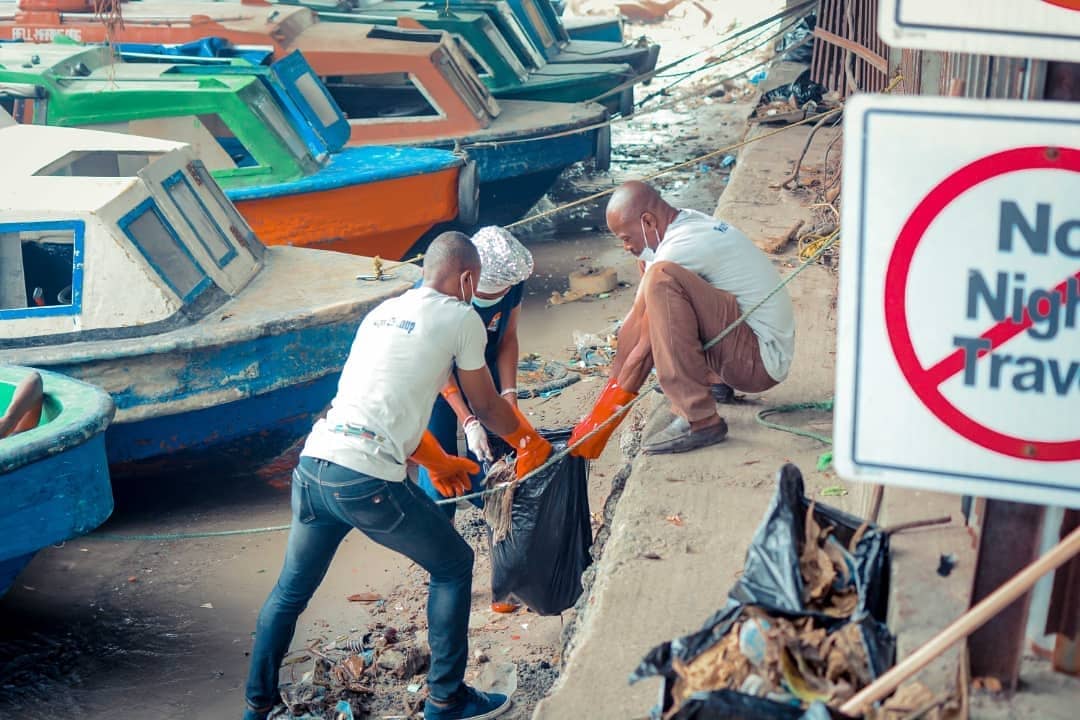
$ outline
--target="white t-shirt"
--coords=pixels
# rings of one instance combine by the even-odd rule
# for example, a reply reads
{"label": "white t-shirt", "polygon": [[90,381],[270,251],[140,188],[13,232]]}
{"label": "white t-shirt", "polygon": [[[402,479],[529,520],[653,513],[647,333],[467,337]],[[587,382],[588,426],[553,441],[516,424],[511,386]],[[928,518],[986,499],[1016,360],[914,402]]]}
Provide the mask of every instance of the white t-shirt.
{"label": "white t-shirt", "polygon": [[415,450],[428,423],[437,394],[446,385],[452,366],[468,371],[485,367],[486,330],[478,314],[466,303],[422,286],[380,304],[366,316],[357,332],[339,382],[338,391],[325,418],[317,421],[305,444],[302,455],[322,459],[383,480],[400,481],[406,477],[405,461]]}
{"label": "white t-shirt", "polygon": [[[682,209],[668,228],[652,262],[663,261],[673,262],[697,274],[718,289],[731,293],[736,297],[740,311],[745,312],[772,291],[781,280],[780,275],[766,256],[744,233],[724,222],[698,211]],[[764,366],[769,375],[779,382],[787,377],[793,359],[795,328],[793,306],[786,287],[754,312],[746,321],[757,337]]]}

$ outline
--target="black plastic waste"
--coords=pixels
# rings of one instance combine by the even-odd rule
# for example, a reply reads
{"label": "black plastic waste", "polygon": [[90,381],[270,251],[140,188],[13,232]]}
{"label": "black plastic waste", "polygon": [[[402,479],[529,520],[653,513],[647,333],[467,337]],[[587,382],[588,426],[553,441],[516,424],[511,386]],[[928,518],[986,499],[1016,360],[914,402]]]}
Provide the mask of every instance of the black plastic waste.
{"label": "black plastic waste", "polygon": [[[877,678],[893,664],[896,644],[884,623],[888,590],[888,537],[875,526],[868,528],[855,550],[857,605],[851,618],[837,618],[806,610],[803,601],[803,581],[799,568],[800,548],[805,535],[804,524],[809,502],[805,496],[801,471],[788,463],[778,472],[778,486],[769,508],[750,545],[742,575],[729,594],[727,604],[707,620],[700,631],[660,645],[649,652],[631,676],[630,683],[656,675],[665,679],[661,705],[653,710],[656,717],[670,709],[672,702],[671,689],[677,676],[672,665],[673,658],[688,663],[723,638],[745,608],[757,606],[772,615],[795,619],[811,615],[830,632],[850,623],[858,624],[872,675]],[[728,690],[694,694],[671,718],[675,720],[723,720],[752,717],[762,720],[814,720],[825,717],[842,718],[840,714],[825,707],[802,709]],[[818,503],[814,514],[819,523],[835,526],[834,536],[846,546],[862,522],[859,518]]]}
{"label": "black plastic waste", "polygon": [[[495,599],[502,600],[512,594],[539,615],[556,615],[573,606],[582,593],[581,575],[592,561],[590,551],[592,536],[587,480],[587,461],[568,455],[545,471],[534,476],[514,488],[511,529],[506,538],[492,545],[492,588]],[[569,430],[541,433],[553,442],[554,452],[564,449]]]}
{"label": "black plastic waste", "polygon": [[812,34],[816,24],[816,14],[812,13],[800,21],[784,34],[776,49],[778,53],[783,53],[780,58],[782,61],[808,64],[812,62],[813,50],[813,42],[809,40],[798,47],[792,47]]}
{"label": "black plastic waste", "polygon": [[763,102],[768,103],[787,100],[790,96],[794,101],[800,108],[810,102],[820,103],[827,90],[824,86],[811,80],[809,68],[800,74],[793,82],[774,88],[763,94]]}

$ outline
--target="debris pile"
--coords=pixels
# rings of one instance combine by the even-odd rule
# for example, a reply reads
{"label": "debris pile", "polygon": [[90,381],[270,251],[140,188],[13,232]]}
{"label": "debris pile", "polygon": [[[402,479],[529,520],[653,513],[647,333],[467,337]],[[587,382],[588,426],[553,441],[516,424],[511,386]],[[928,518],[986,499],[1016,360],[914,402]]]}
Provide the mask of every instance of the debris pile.
{"label": "debris pile", "polygon": [[[354,632],[331,641],[319,640],[285,660],[282,670],[281,696],[284,706],[271,715],[271,720],[364,717],[374,710],[395,708],[403,714],[411,715],[421,708],[424,698],[421,682],[409,683],[411,679],[426,671],[431,657],[425,634],[413,626],[402,630],[376,621],[362,635]],[[297,675],[309,662],[310,666],[297,680]]]}
{"label": "debris pile", "polygon": [[574,349],[570,359],[570,364],[577,372],[590,375],[607,375],[617,351],[617,326],[597,334],[573,331]]}
{"label": "debris pile", "polygon": [[749,549],[743,573],[729,595],[728,604],[707,621],[701,631],[654,648],[635,672],[634,681],[659,674],[665,678],[664,701],[653,716],[667,720],[721,718],[725,717],[798,718],[816,702],[837,708],[882,673],[893,661],[894,643],[885,626],[884,587],[887,575],[888,543],[885,533],[839,511],[805,498],[801,475],[794,465],[786,465],[781,472],[776,496]]}

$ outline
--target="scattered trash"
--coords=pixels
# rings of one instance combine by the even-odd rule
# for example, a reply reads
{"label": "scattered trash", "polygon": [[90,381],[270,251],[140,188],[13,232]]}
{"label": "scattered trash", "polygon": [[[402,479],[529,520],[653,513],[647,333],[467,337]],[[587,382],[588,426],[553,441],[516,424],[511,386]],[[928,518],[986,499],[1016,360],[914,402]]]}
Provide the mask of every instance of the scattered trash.
{"label": "scattered trash", "polygon": [[953,554],[941,554],[939,560],[939,565],[936,571],[939,576],[944,577],[948,577],[957,564],[957,557]]}
{"label": "scattered trash", "polygon": [[972,682],[973,689],[977,691],[984,690],[988,692],[997,694],[1003,692],[1003,686],[1000,680],[994,677],[975,677]]}
{"label": "scattered trash", "polygon": [[737,158],[733,155],[729,154],[725,155],[720,164],[721,168],[728,168],[734,166]]}
{"label": "scattered trash", "polygon": [[[792,28],[784,34],[776,49],[777,53],[783,53],[780,57],[780,61],[810,64],[813,57],[813,42],[802,42],[812,34],[816,25],[816,13],[811,13],[801,20]],[[797,47],[793,46],[803,43]]]}
{"label": "scattered trash", "polygon": [[414,694],[418,692],[423,687],[423,683],[410,683],[406,688],[407,692]]}
{"label": "scattered trash", "polygon": [[666,521],[678,527],[683,527],[684,521],[680,513],[676,513],[665,517]]}
{"label": "scattered trash", "polygon": [[768,71],[763,69],[758,71],[749,78],[749,82],[756,87],[768,77]]}
{"label": "scattered trash", "polygon": [[645,552],[647,553],[642,553],[641,557],[645,559],[654,560],[662,560],[662,558],[659,554],[652,552]]}
{"label": "scattered trash", "polygon": [[823,488],[820,493],[822,496],[829,497],[842,497],[848,495],[848,489],[841,485],[834,485]]}
{"label": "scattered trash", "polygon": [[517,397],[521,399],[536,398],[547,398],[556,396],[565,388],[577,382],[582,378],[579,374],[569,372],[566,366],[559,363],[543,361],[538,355],[531,354],[524,357],[518,364]]}
{"label": "scattered trash", "polygon": [[127,581],[130,583],[136,583],[138,580],[137,576],[130,576]]}
{"label": "scattered trash", "polygon": [[662,21],[676,7],[681,4],[684,0],[669,0],[662,2],[655,0],[619,0],[616,4],[621,14],[628,20],[635,23],[653,23]]}
{"label": "scattered trash", "polygon": [[207,609],[214,609],[214,607],[211,603],[207,602],[207,603],[202,604],[201,603],[200,608]]}
{"label": "scattered trash", "polygon": [[572,334],[576,353],[571,357],[571,364],[583,373],[594,373],[606,375],[609,367],[615,358],[617,347],[617,330],[613,330],[600,334],[586,333],[576,330]]}
{"label": "scattered trash", "polygon": [[380,594],[372,592],[362,592],[348,596],[347,600],[350,602],[369,603],[380,601],[384,599]]}
{"label": "scattered trash", "polygon": [[802,73],[791,83],[779,86],[762,95],[762,102],[767,104],[775,102],[782,102],[786,101],[794,105],[798,108],[802,108],[807,102],[821,103],[827,90],[824,86],[811,80],[809,68]]}
{"label": "scattered trash", "polygon": [[351,705],[346,701],[340,700],[335,708],[335,720],[354,720],[354,716]]}

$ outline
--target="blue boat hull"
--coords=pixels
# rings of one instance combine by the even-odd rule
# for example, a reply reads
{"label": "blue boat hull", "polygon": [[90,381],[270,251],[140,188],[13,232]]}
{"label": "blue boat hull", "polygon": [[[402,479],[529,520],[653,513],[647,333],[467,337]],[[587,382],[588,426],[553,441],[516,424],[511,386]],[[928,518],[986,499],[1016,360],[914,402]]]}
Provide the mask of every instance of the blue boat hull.
{"label": "blue boat hull", "polygon": [[0,516],[0,597],[8,590],[18,574],[30,561],[38,550],[88,533],[107,519],[113,510],[113,498],[106,459],[104,434],[99,433],[87,441],[58,454],[46,457],[0,476],[0,488],[4,501]]}
{"label": "blue boat hull", "polygon": [[604,128],[553,138],[540,138],[517,142],[472,145],[468,147],[468,156],[476,162],[480,196],[479,225],[506,224],[518,219],[541,199],[564,170],[575,163],[595,158],[606,163],[607,157],[600,157],[598,133],[609,132]]}
{"label": "blue boat hull", "polygon": [[161,417],[134,423],[114,425],[106,435],[106,445],[114,476],[121,479],[149,475],[160,476],[196,472],[210,468],[219,473],[237,472],[262,465],[277,457],[310,431],[315,418],[327,407],[337,388],[340,372],[336,372],[313,381],[297,384],[254,397],[187,413]]}
{"label": "blue boat hull", "polygon": [[[234,471],[258,466],[273,458],[310,430],[315,417],[327,407],[333,396],[347,352],[360,321],[358,317],[344,322],[296,328],[224,345],[210,345],[173,354],[147,355],[134,364],[130,361],[106,361],[51,368],[89,382],[122,367],[124,374],[137,380],[121,391],[110,391],[119,411],[106,436],[107,456],[115,477],[189,471],[211,468],[215,471]],[[179,359],[184,365],[170,376],[170,383],[155,382],[139,371],[139,364],[174,366]],[[207,399],[212,395],[238,398],[224,402]],[[177,405],[191,408],[182,412],[168,412]]]}

